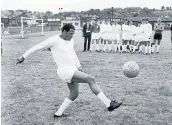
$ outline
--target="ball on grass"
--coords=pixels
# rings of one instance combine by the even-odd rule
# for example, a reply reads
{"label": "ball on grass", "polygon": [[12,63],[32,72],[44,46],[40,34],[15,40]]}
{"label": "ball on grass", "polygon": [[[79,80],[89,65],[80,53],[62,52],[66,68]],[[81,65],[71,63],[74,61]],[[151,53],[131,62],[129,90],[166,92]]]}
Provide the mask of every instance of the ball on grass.
{"label": "ball on grass", "polygon": [[129,78],[133,78],[137,76],[139,73],[139,65],[134,61],[130,61],[126,62],[123,66],[123,72],[125,76]]}

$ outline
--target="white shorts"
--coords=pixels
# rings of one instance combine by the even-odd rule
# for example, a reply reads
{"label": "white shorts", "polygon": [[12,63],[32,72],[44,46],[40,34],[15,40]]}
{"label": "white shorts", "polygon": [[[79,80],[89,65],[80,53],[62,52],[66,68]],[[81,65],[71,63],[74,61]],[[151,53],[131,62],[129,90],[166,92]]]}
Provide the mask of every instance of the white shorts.
{"label": "white shorts", "polygon": [[66,82],[70,83],[74,74],[77,69],[78,71],[77,67],[73,66],[66,66],[68,67],[59,68],[57,69],[57,73],[60,78],[61,79]]}
{"label": "white shorts", "polygon": [[143,36],[141,35],[136,35],[134,38],[135,41],[138,42],[142,42],[143,40]]}
{"label": "white shorts", "polygon": [[123,35],[122,38],[124,40],[134,40],[133,36],[125,35]]}
{"label": "white shorts", "polygon": [[117,40],[117,38],[115,34],[113,33],[112,33],[108,34],[109,41],[110,40]]}
{"label": "white shorts", "polygon": [[100,37],[100,33],[92,33],[91,38],[94,39],[99,39]]}
{"label": "white shorts", "polygon": [[105,34],[101,34],[101,38],[106,40],[110,39],[109,38],[108,34],[109,35],[108,33],[103,33]]}
{"label": "white shorts", "polygon": [[120,35],[115,35],[117,41],[120,41]]}
{"label": "white shorts", "polygon": [[151,41],[151,39],[152,35],[148,34],[144,34],[143,39],[143,41]]}

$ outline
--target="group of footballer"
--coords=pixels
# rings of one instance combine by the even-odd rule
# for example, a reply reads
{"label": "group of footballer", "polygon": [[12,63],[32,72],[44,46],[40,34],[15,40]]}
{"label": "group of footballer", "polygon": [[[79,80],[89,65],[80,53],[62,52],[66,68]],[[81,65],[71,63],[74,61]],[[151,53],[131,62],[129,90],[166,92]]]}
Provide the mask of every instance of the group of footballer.
{"label": "group of footballer", "polygon": [[[110,52],[129,53],[135,53],[137,49],[139,53],[142,53],[146,55],[149,54],[155,53],[159,53],[161,40],[162,40],[162,33],[164,29],[164,28],[159,17],[157,20],[157,24],[156,22],[154,29],[155,32],[153,34],[153,29],[151,24],[150,24],[148,19],[144,18],[146,19],[142,19],[142,21],[138,22],[137,26],[133,25],[132,21],[125,20],[123,24],[121,26],[116,20],[111,22],[107,21],[107,20],[103,22],[101,19],[95,19],[92,25],[92,32],[91,39],[90,52],[96,51],[99,52],[106,52],[106,51]],[[89,21],[87,21],[87,24],[92,23]]]}

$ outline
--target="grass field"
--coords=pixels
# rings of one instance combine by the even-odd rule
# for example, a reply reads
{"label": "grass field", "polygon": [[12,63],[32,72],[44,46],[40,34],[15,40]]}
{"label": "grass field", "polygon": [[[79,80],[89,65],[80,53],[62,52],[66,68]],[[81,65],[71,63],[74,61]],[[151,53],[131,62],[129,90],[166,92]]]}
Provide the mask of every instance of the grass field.
{"label": "grass field", "polygon": [[[161,49],[159,54],[150,55],[134,54],[103,53],[89,52],[82,53],[83,45],[83,39],[80,31],[76,31],[76,35],[74,37],[76,51],[84,70],[95,77],[98,83],[106,95],[112,100],[117,99],[123,101],[125,104],[118,109],[112,112],[108,112],[101,100],[100,102],[95,95],[93,95],[87,84],[80,84],[80,95],[70,107],[66,111],[71,116],[59,118],[58,120],[53,118],[53,115],[61,104],[69,92],[66,83],[60,80],[56,72],[56,66],[49,51],[39,51],[28,58],[25,62],[20,65],[15,65],[17,57],[23,54],[27,49],[53,35],[57,34],[57,32],[46,32],[44,36],[39,36],[36,34],[29,36],[25,39],[20,39],[19,35],[2,35],[3,47],[3,51],[1,63],[1,68],[2,75],[1,84],[2,94],[1,92],[2,100],[1,117],[2,125],[172,125],[172,52],[170,49],[170,31],[164,31]],[[130,60],[134,60],[140,65],[140,74],[135,79],[130,79],[125,77],[122,72],[122,67],[125,62]]]}

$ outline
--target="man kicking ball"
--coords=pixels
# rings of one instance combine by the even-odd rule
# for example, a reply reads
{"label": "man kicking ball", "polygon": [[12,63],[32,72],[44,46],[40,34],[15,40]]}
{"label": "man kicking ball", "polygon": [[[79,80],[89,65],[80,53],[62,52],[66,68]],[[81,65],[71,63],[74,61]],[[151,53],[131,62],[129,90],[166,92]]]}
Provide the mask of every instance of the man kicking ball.
{"label": "man kicking ball", "polygon": [[28,50],[21,56],[17,59],[17,64],[21,63],[30,55],[36,51],[41,49],[50,48],[51,50],[52,55],[57,66],[58,67],[57,72],[58,76],[64,81],[67,82],[68,87],[70,91],[69,95],[64,101],[58,110],[54,115],[55,118],[62,116],[63,116],[63,113],[68,106],[78,97],[79,89],[79,84],[77,83],[87,83],[92,91],[106,106],[108,110],[108,111],[112,111],[117,108],[119,108],[122,103],[123,102],[112,101],[108,98],[107,98],[103,92],[96,83],[95,78],[92,76],[86,73],[84,73],[77,56],[74,49],[74,42],[72,38],[75,32],[75,27],[71,24],[67,24],[62,27],[62,33],[58,35],[53,36],[42,42],[36,45]]}

